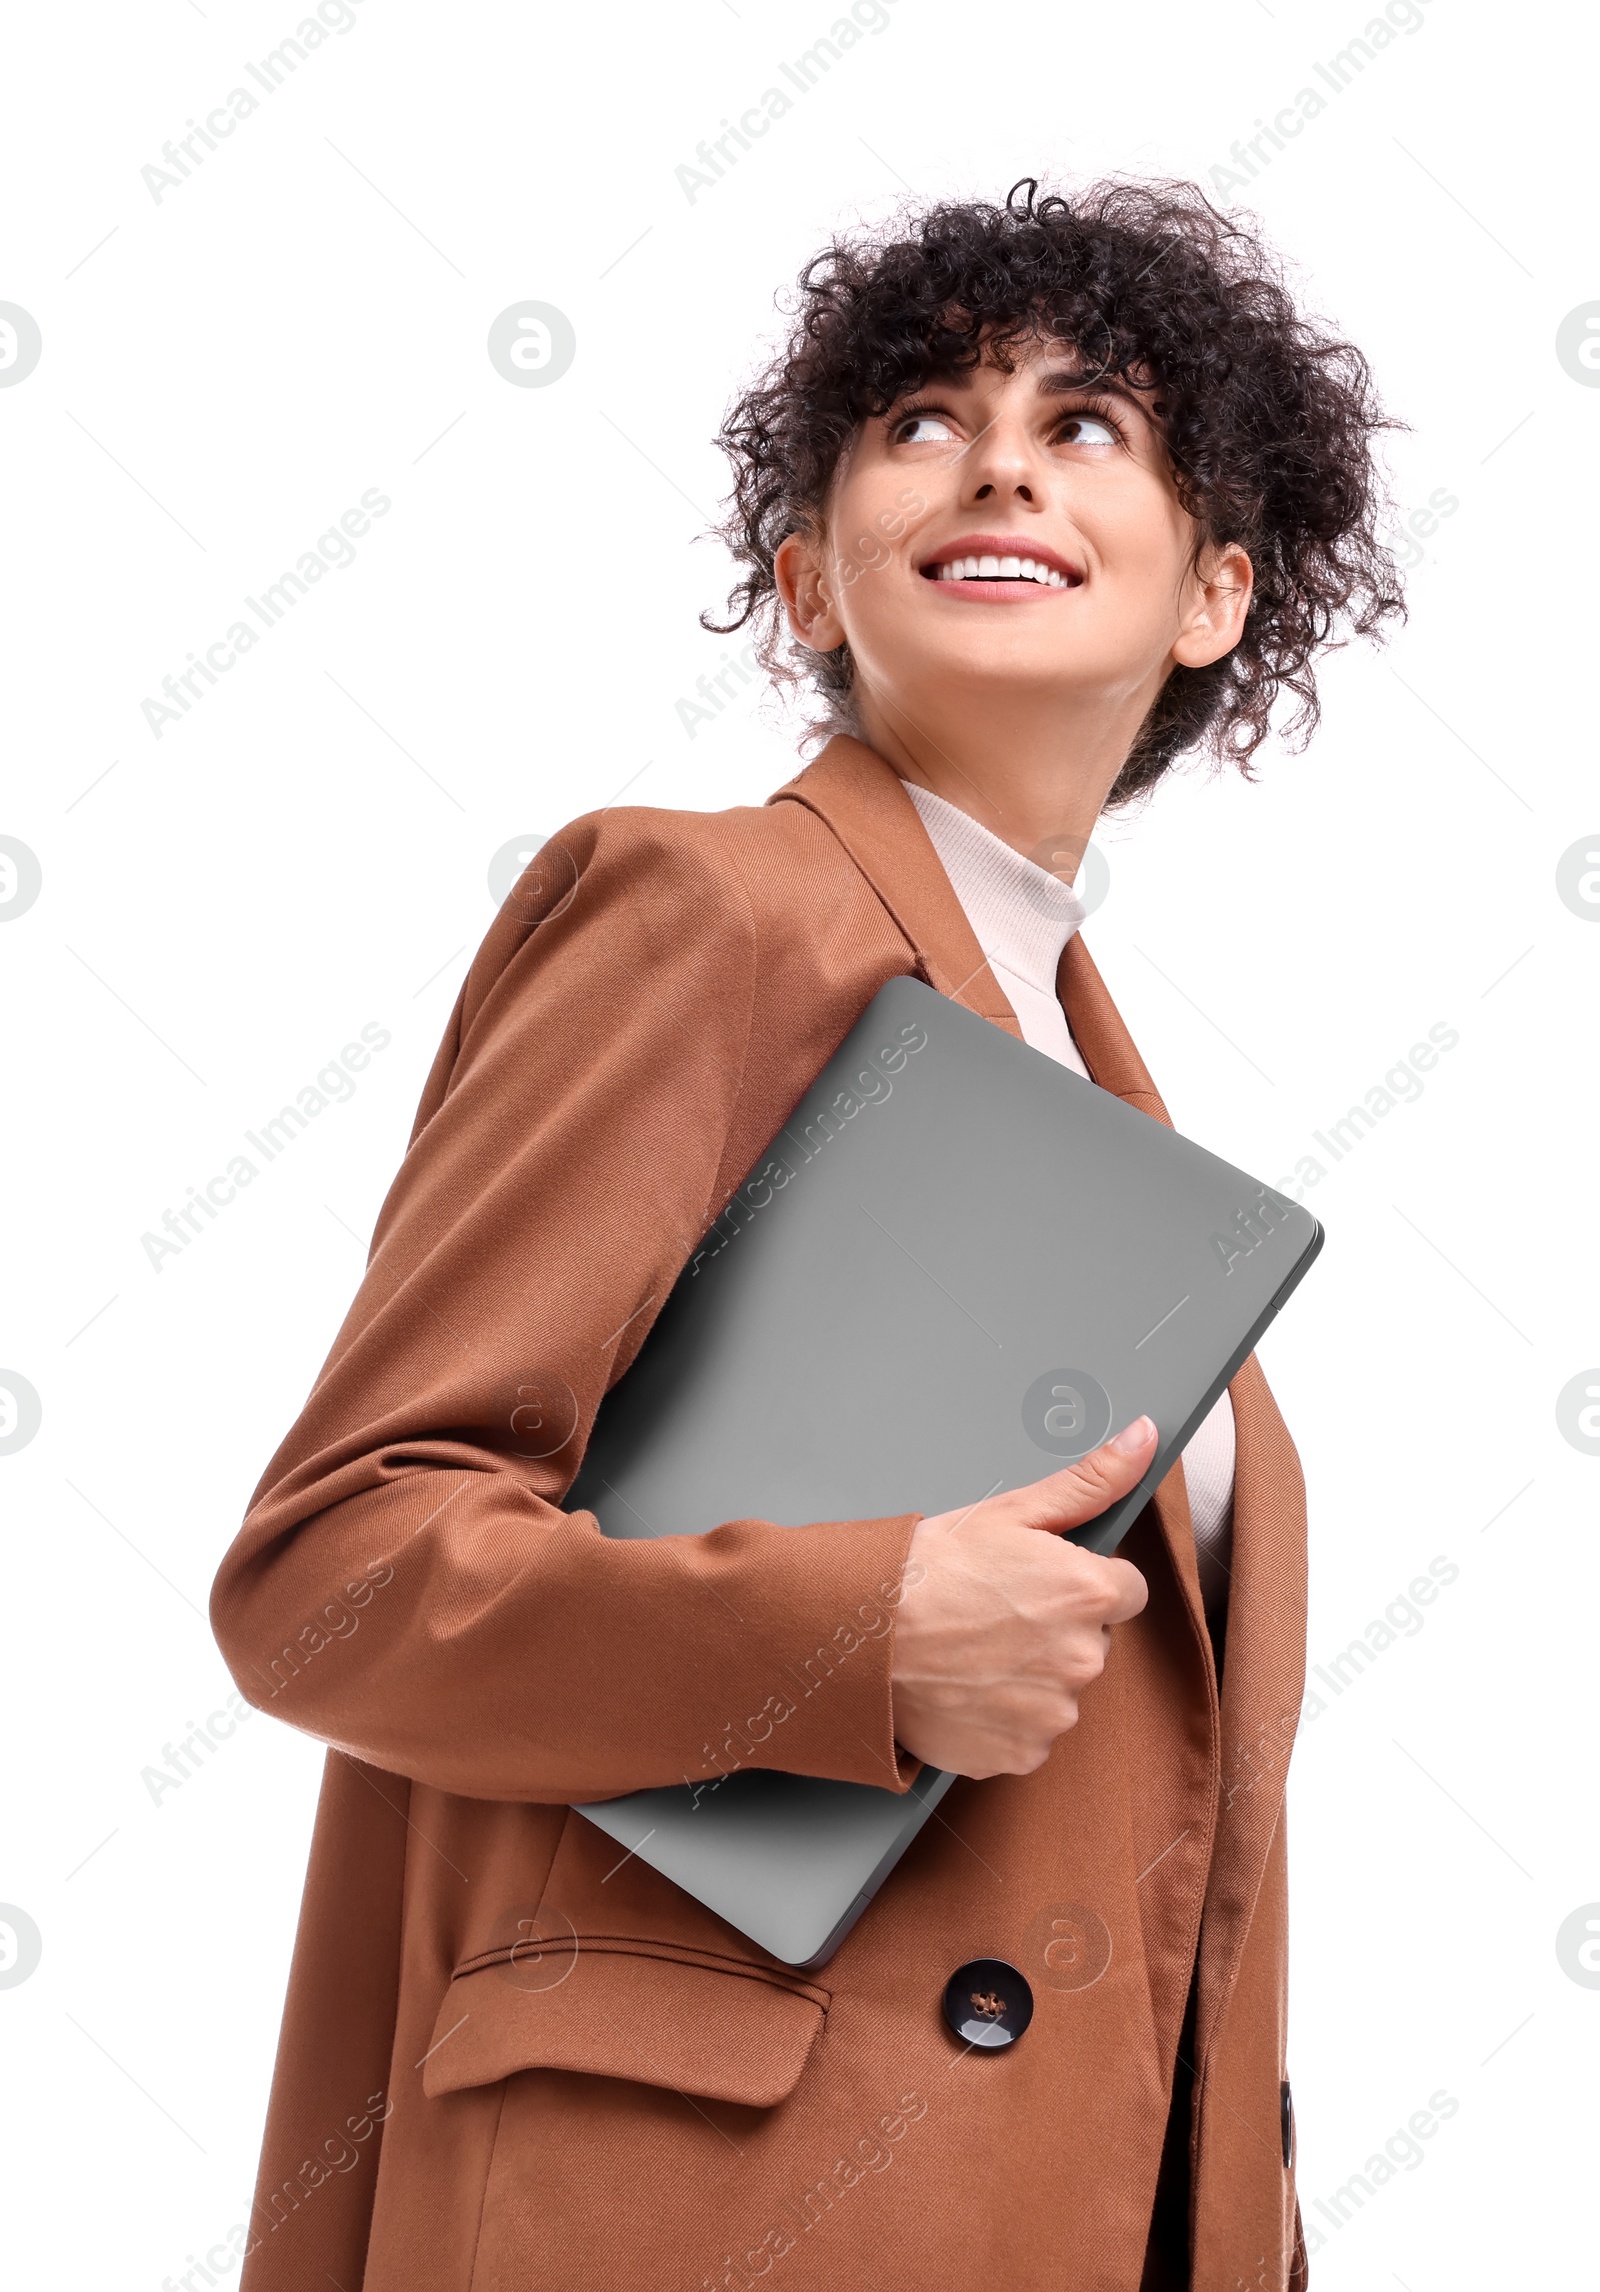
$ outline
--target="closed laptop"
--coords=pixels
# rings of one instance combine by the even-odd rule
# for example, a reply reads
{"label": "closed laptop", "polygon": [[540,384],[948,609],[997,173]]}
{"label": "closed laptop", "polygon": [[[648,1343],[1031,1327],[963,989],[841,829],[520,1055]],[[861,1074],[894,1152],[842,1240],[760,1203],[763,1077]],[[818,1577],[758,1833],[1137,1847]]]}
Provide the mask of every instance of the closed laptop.
{"label": "closed laptop", "polygon": [[[1144,1412],[1159,1428],[1155,1456],[1136,1490],[1071,1536],[1096,1551],[1111,1552],[1319,1251],[1323,1229],[1303,1207],[914,979],[898,978],[876,995],[686,1265],[638,1357],[601,1406],[567,1506],[591,1510],[610,1537],[695,1535],[736,1517],[786,1524],[946,1511],[1043,1478]],[[578,1811],[785,1964],[814,1968],[832,1955],[955,1778],[924,1767],[909,1794],[749,1767],[582,1806]]]}

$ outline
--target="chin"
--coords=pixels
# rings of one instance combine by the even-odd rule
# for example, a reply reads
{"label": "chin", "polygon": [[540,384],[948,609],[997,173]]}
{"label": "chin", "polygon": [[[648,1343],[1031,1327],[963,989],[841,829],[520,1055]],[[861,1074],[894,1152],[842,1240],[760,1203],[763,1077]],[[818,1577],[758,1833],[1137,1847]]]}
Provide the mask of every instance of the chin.
{"label": "chin", "polygon": [[996,702],[1038,700],[1057,695],[1064,701],[1084,686],[1082,662],[1065,662],[1058,651],[1042,653],[1030,648],[979,644],[952,647],[947,645],[920,653],[914,666],[893,681],[905,692],[929,697],[932,693],[957,706],[980,696]]}

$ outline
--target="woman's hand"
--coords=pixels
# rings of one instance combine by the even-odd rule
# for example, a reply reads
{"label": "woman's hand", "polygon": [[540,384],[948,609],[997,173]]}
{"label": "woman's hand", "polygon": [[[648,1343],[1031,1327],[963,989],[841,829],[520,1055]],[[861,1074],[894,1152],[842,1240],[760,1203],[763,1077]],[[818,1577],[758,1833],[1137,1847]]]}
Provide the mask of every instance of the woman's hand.
{"label": "woman's hand", "polygon": [[973,1778],[1033,1772],[1045,1762],[1056,1738],[1077,1723],[1079,1694],[1102,1671],[1114,1624],[1133,1619],[1147,1603],[1146,1581],[1130,1563],[1063,1542],[1053,1533],[1094,1519],[1129,1491],[1148,1467],[1157,1432],[1152,1420],[1143,1416],[1073,1466],[1016,1491],[991,1497],[964,1510],[922,1519],[914,1530],[894,1630],[892,1677],[894,1732],[904,1749],[929,1764]]}

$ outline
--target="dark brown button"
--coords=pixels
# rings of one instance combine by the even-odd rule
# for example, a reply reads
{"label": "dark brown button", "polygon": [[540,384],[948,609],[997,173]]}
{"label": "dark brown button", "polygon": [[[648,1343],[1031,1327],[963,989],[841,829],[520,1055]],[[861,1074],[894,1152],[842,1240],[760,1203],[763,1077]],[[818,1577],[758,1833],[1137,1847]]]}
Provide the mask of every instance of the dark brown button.
{"label": "dark brown button", "polygon": [[993,2050],[1011,2046],[1025,2033],[1034,2012],[1032,1989],[1023,1974],[1004,1960],[978,1959],[959,1967],[948,1981],[943,2000],[943,2014],[952,2032],[969,2046]]}

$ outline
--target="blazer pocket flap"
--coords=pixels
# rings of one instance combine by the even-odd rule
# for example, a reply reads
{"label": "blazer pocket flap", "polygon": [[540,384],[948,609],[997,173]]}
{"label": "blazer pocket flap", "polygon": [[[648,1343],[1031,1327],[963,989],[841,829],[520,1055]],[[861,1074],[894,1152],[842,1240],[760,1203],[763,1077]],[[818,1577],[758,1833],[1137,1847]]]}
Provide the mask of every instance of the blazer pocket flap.
{"label": "blazer pocket flap", "polygon": [[546,2068],[604,2075],[754,2107],[771,2107],[791,2093],[825,2019],[829,1994],[804,1981],[704,1954],[577,1937],[565,1951],[532,1961],[501,1953],[457,1969],[437,2018],[422,2081],[428,2097],[493,2083],[526,2070]]}

